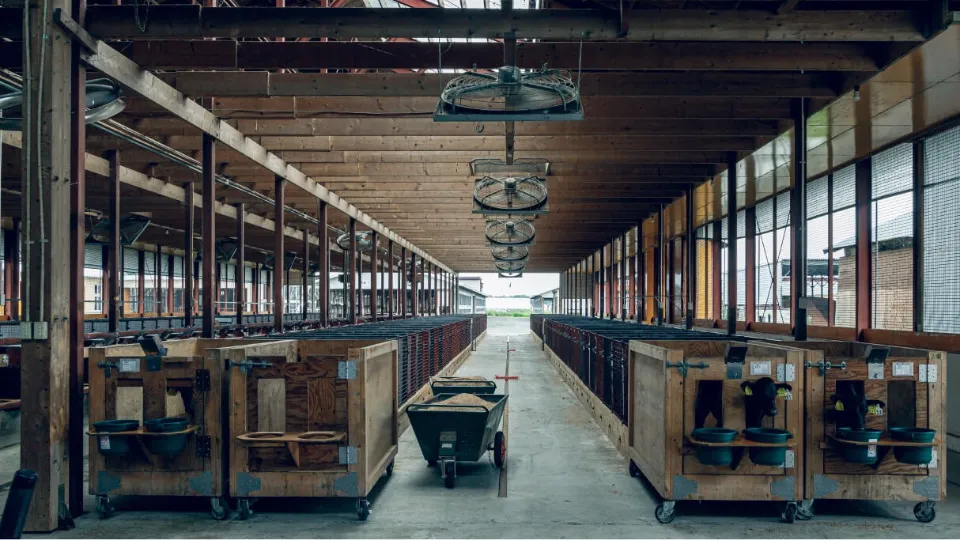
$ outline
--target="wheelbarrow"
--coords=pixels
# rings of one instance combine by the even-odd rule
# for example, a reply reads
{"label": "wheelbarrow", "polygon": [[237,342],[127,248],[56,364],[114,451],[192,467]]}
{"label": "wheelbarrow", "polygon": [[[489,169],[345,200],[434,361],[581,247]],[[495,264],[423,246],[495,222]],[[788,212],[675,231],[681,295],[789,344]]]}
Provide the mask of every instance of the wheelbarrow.
{"label": "wheelbarrow", "polygon": [[480,394],[495,394],[497,386],[495,382],[490,380],[480,379],[465,378],[454,376],[436,377],[431,378],[431,389],[434,395],[463,393]]}
{"label": "wheelbarrow", "polygon": [[498,429],[506,406],[507,395],[481,394],[476,396],[494,405],[489,409],[479,405],[457,405],[440,403],[457,394],[440,394],[422,404],[411,404],[406,411],[425,460],[432,466],[438,464],[446,487],[452,489],[456,482],[456,462],[477,462],[488,451],[493,451],[495,465],[502,469],[506,458],[506,443],[504,433]]}

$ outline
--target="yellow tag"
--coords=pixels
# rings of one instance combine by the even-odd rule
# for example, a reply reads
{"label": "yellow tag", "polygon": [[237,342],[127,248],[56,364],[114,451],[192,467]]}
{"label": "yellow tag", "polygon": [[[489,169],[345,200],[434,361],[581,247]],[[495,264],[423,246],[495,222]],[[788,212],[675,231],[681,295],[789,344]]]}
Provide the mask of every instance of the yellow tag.
{"label": "yellow tag", "polygon": [[744,394],[748,396],[751,396],[752,394],[752,390],[750,386],[748,386],[744,388]]}
{"label": "yellow tag", "polygon": [[788,395],[788,391],[787,390],[783,388],[779,388],[777,392],[778,397],[785,397]]}
{"label": "yellow tag", "polygon": [[836,411],[843,411],[844,409],[843,403],[841,401],[837,401],[835,404],[835,407],[834,407]]}
{"label": "yellow tag", "polygon": [[870,405],[867,410],[867,412],[871,414],[878,415],[882,414],[881,412],[882,408],[878,405]]}

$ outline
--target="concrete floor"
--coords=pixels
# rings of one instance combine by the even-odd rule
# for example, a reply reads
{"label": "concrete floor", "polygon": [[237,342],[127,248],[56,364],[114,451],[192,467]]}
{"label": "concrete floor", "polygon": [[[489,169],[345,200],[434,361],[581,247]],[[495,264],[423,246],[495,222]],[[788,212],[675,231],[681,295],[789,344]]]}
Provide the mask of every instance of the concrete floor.
{"label": "concrete floor", "polygon": [[[491,462],[460,466],[457,489],[445,490],[437,470],[426,467],[411,429],[402,436],[394,476],[381,484],[371,497],[372,513],[367,523],[357,522],[352,500],[261,500],[251,521],[214,522],[209,516],[206,501],[185,499],[116,500],[118,515],[102,522],[93,512],[77,518],[75,530],[53,535],[84,538],[105,537],[257,538],[292,537],[749,537],[862,538],[960,537],[959,490],[951,489],[952,500],[937,505],[938,517],[934,524],[922,525],[913,520],[912,503],[817,503],[815,520],[788,525],[779,522],[780,505],[765,504],[679,503],[676,521],[662,526],[652,517],[658,497],[641,481],[628,476],[626,464],[560,378],[528,334],[529,319],[490,318],[488,335],[459,373],[492,377],[503,373],[507,334],[516,351],[511,354],[510,373],[520,378],[510,383],[508,482],[507,498],[498,498],[499,474]],[[93,497],[88,497],[88,508],[93,508]]]}

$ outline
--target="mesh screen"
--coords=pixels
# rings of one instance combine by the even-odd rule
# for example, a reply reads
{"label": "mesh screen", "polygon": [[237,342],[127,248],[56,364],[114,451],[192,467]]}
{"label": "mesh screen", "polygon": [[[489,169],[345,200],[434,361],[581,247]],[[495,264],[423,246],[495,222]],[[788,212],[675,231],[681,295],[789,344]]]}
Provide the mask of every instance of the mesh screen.
{"label": "mesh screen", "polygon": [[[100,244],[84,245],[84,267],[91,269],[102,270],[102,254],[103,248]],[[0,246],[0,253],[2,253],[2,246]],[[3,234],[0,234],[0,238],[2,238]]]}
{"label": "mesh screen", "polygon": [[833,175],[833,210],[838,210],[854,206],[856,194],[855,187],[855,166],[851,165],[837,171]]}
{"label": "mesh screen", "polygon": [[[697,313],[696,317],[702,319],[711,319],[715,316],[712,312],[713,302],[712,243],[710,240],[697,240],[696,246],[697,254],[697,292],[696,296],[697,306]],[[702,229],[709,229],[709,227],[702,227]]]}
{"label": "mesh screen", "polygon": [[744,238],[746,235],[746,221],[745,210],[740,210],[737,214],[736,218],[737,234],[737,238]]}
{"label": "mesh screen", "polygon": [[745,238],[740,238],[736,240],[737,244],[737,273],[736,277],[737,281],[737,315],[736,317],[738,321],[745,321],[746,305],[746,242]]}
{"label": "mesh screen", "polygon": [[778,228],[788,226],[790,222],[790,193],[788,191],[778,195],[776,198],[775,208],[776,218],[776,225]]}
{"label": "mesh screen", "polygon": [[831,215],[832,221],[834,242],[832,247],[836,274],[834,284],[834,293],[835,311],[833,325],[840,327],[854,327],[856,322],[856,276],[857,266],[855,250],[856,209],[851,207],[844,210],[836,211]]}
{"label": "mesh screen", "polygon": [[757,233],[764,233],[772,231],[773,229],[774,200],[771,198],[759,203],[756,207],[756,217]]}
{"label": "mesh screen", "polygon": [[[903,191],[903,181],[909,187],[913,181],[912,159],[905,161],[900,158],[887,157],[873,160],[874,179],[879,180],[880,186],[874,183],[875,198],[872,203],[871,260],[873,274],[872,293],[872,327],[879,329],[909,331],[913,329],[913,190]],[[883,153],[898,152],[895,156],[903,156],[900,146]],[[900,190],[900,194],[888,195],[892,190]],[[883,165],[887,165],[888,169],[877,169]]]}
{"label": "mesh screen", "polygon": [[[828,229],[829,225],[829,216],[823,215],[807,221],[807,236],[806,240],[807,252],[807,264],[806,293],[809,300],[807,312],[808,324],[823,326],[828,325],[829,309],[830,275],[828,258],[829,254]],[[826,194],[824,189],[824,198]]]}
{"label": "mesh screen", "polygon": [[807,196],[807,219],[815,218],[823,215],[828,212],[828,177],[823,177],[807,184],[806,194]]}
{"label": "mesh screen", "polygon": [[729,238],[728,229],[728,220],[722,218],[721,223],[721,239],[725,241]]}
{"label": "mesh screen", "polygon": [[755,309],[757,322],[771,323],[774,321],[773,315],[774,293],[773,283],[775,279],[774,252],[774,233],[770,232],[758,233],[756,237],[756,304]]}
{"label": "mesh screen", "polygon": [[913,145],[907,142],[875,155],[872,160],[872,196],[874,200],[887,196],[912,190],[913,178]]}
{"label": "mesh screen", "polygon": [[923,300],[923,331],[934,332],[960,333],[960,318],[957,314],[957,308],[960,304],[960,222],[957,218],[957,210],[960,206],[960,126],[930,138],[925,142],[924,214],[923,218],[924,240],[922,256],[924,289]]}

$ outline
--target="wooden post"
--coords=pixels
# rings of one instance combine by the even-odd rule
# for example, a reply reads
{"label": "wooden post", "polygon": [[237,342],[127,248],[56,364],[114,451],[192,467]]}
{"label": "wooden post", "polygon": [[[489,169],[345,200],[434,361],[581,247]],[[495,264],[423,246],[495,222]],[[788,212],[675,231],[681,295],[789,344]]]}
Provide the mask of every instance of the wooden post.
{"label": "wooden post", "polygon": [[183,289],[184,323],[188,328],[193,326],[195,307],[194,299],[195,295],[194,265],[195,255],[194,247],[195,227],[194,205],[195,194],[192,183],[185,183],[183,187],[185,191],[185,201],[184,206],[185,210],[183,272],[184,285]]}
{"label": "wooden post", "polygon": [[20,232],[21,222],[20,218],[12,218],[12,230],[4,231],[4,270],[5,274],[4,279],[6,301],[5,306],[5,313],[13,320],[20,320],[21,293],[19,263],[20,253]]}
{"label": "wooden post", "polygon": [[318,206],[318,222],[319,262],[319,278],[318,287],[320,288],[318,297],[319,301],[320,321],[321,325],[325,327],[329,324],[329,280],[330,254],[329,232],[327,226],[327,203],[323,201],[319,201]]}
{"label": "wooden post", "polygon": [[237,262],[237,266],[235,287],[236,323],[241,326],[244,322],[244,308],[246,301],[245,294],[246,276],[245,265],[246,261],[245,256],[245,203],[238,203],[236,206],[237,218],[236,222]]}
{"label": "wooden post", "polygon": [[[70,288],[69,396],[68,462],[67,499],[70,514],[79,516],[83,511],[84,440],[83,425],[84,411],[83,407],[84,355],[85,280],[84,273],[86,232],[85,227],[86,194],[85,173],[86,142],[85,115],[78,112],[86,110],[86,66],[79,60],[83,45],[77,42],[71,44],[70,109],[74,112],[70,116],[70,251],[69,264]],[[86,0],[72,0],[73,17],[81,26],[85,23]]]}
{"label": "wooden post", "polygon": [[214,338],[216,290],[215,275],[216,256],[215,249],[216,234],[215,223],[215,147],[216,139],[204,133],[202,140],[202,234],[201,240],[203,269],[202,270],[203,290],[202,297],[202,336],[206,338]]}
{"label": "wooden post", "polygon": [[687,287],[687,299],[685,328],[692,329],[694,320],[696,315],[697,295],[697,256],[695,226],[696,221],[694,199],[694,188],[690,187],[686,195],[686,227],[687,249],[686,281]]}
{"label": "wooden post", "polygon": [[855,242],[856,262],[855,288],[856,292],[856,340],[862,340],[864,330],[871,328],[872,314],[872,266],[871,262],[872,226],[871,206],[872,190],[872,158],[866,158],[856,163],[855,167],[856,197],[856,238]]}
{"label": "wooden post", "polygon": [[24,249],[23,319],[21,335],[24,362],[21,366],[21,467],[35,471],[39,475],[25,527],[28,532],[50,532],[57,529],[62,518],[67,519],[66,508],[68,437],[70,394],[70,279],[68,274],[70,258],[71,168],[71,39],[54,22],[54,12],[61,11],[69,18],[72,12],[71,3],[66,0],[51,0],[45,3],[25,3],[23,10],[30,23],[24,30],[24,52],[23,65],[29,75],[24,77],[22,174],[20,183],[22,194],[20,206],[24,222]]}
{"label": "wooden post", "polygon": [[308,320],[309,312],[308,306],[310,297],[309,293],[310,273],[310,255],[309,232],[305,229],[303,232],[304,239],[303,248],[303,257],[301,277],[301,314],[304,321]]}
{"label": "wooden post", "polygon": [[358,256],[356,236],[357,232],[356,227],[356,220],[350,217],[349,226],[350,243],[349,264],[349,272],[350,276],[349,287],[351,308],[349,312],[349,317],[351,324],[358,324],[358,312],[363,306],[357,306],[357,260]]}
{"label": "wooden post", "polygon": [[121,305],[121,290],[123,251],[120,242],[120,182],[119,178],[120,164],[119,150],[111,150],[106,154],[110,165],[109,174],[109,212],[110,226],[109,237],[110,269],[107,282],[108,316],[108,331],[115,334],[118,330]]}
{"label": "wooden post", "polygon": [[793,185],[790,192],[791,204],[791,228],[792,240],[791,247],[792,255],[791,259],[792,311],[793,333],[795,341],[805,341],[807,337],[807,303],[806,294],[807,272],[806,211],[807,203],[806,192],[807,170],[806,166],[807,108],[806,98],[797,98],[793,105],[794,138],[793,155]]}
{"label": "wooden post", "polygon": [[737,285],[737,199],[736,195],[737,173],[737,152],[729,152],[727,156],[727,224],[728,236],[727,241],[728,251],[727,288],[727,335],[736,335]]}
{"label": "wooden post", "polygon": [[664,208],[661,203],[656,219],[656,244],[654,248],[654,257],[653,268],[650,270],[653,275],[653,284],[654,288],[653,293],[654,319],[657,325],[662,324],[665,315],[663,303],[664,282],[663,278],[664,272],[663,268],[664,234]]}
{"label": "wooden post", "polygon": [[371,265],[370,269],[371,283],[370,295],[371,301],[371,318],[375,323],[378,319],[378,307],[377,303],[378,289],[378,285],[377,281],[378,277],[378,235],[376,231],[371,231],[371,238],[372,245],[371,256]]}
{"label": "wooden post", "polygon": [[274,217],[275,224],[274,239],[274,267],[272,275],[273,282],[274,322],[274,332],[283,332],[284,328],[283,322],[284,308],[283,287],[284,281],[283,277],[285,262],[284,234],[285,224],[284,215],[285,197],[285,188],[286,180],[280,176],[275,176],[275,194]]}

